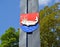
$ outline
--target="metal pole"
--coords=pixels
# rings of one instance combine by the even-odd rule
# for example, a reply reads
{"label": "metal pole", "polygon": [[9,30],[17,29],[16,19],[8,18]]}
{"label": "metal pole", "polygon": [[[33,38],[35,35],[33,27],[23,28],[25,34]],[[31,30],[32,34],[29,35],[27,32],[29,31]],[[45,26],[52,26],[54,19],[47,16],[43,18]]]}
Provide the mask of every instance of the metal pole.
{"label": "metal pole", "polygon": [[[26,33],[26,47],[28,47],[28,33]],[[26,3],[27,6],[27,10],[26,10],[28,14],[28,0],[27,1],[27,5]]]}
{"label": "metal pole", "polygon": [[28,0],[27,1],[27,14],[28,12]]}
{"label": "metal pole", "polygon": [[28,47],[28,33],[26,33],[26,47]]}

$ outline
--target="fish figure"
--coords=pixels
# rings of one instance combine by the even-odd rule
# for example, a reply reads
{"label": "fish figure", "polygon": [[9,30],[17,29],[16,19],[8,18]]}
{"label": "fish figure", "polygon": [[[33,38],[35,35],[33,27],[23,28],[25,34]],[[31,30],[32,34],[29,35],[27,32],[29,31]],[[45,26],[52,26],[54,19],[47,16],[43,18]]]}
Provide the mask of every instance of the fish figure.
{"label": "fish figure", "polygon": [[36,25],[34,24],[38,23],[38,13],[35,13],[31,14],[25,14],[21,15],[20,19],[21,17],[20,22],[22,25],[30,26],[31,25]]}

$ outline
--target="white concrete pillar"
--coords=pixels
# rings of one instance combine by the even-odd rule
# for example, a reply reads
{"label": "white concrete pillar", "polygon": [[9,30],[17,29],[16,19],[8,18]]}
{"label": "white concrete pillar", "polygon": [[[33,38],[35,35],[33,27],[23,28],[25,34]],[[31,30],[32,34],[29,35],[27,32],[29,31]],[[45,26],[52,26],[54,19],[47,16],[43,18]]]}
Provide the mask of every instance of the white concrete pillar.
{"label": "white concrete pillar", "polygon": [[[38,27],[35,31],[30,34],[28,34],[28,47],[40,47],[40,31]],[[28,0],[28,13],[38,12],[38,0]],[[20,30],[20,34],[19,43],[19,47],[26,47],[26,32],[24,32],[21,28]],[[27,5],[25,4],[27,4],[27,0],[20,0],[20,11],[21,13],[19,14],[25,14],[27,9]]]}

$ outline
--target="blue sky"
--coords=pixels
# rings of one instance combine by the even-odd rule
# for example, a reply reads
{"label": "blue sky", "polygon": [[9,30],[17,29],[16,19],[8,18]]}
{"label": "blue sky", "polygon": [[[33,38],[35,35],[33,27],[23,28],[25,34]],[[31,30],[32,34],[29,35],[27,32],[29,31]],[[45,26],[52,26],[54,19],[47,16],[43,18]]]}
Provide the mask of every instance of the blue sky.
{"label": "blue sky", "polygon": [[20,0],[0,0],[0,35],[2,35],[5,31],[7,29],[12,26],[13,27],[17,29],[18,27],[19,29],[19,21],[20,9],[20,5],[19,7],[20,3]]}
{"label": "blue sky", "polygon": [[[0,37],[5,31],[5,30],[9,28],[10,27],[14,27],[16,29],[20,28],[19,22],[20,14],[20,0],[0,0]],[[44,8],[44,6],[48,5],[49,6],[53,5],[55,3],[60,1],[58,0],[39,0],[39,10],[43,8]]]}

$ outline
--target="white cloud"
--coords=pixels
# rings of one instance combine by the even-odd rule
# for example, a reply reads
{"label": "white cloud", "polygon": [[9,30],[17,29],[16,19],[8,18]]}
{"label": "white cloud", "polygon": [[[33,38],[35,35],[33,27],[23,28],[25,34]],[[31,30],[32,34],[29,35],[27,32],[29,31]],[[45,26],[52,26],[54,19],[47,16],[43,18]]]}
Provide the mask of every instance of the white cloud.
{"label": "white cloud", "polygon": [[49,2],[51,2],[51,0],[39,0],[39,5],[48,5]]}

